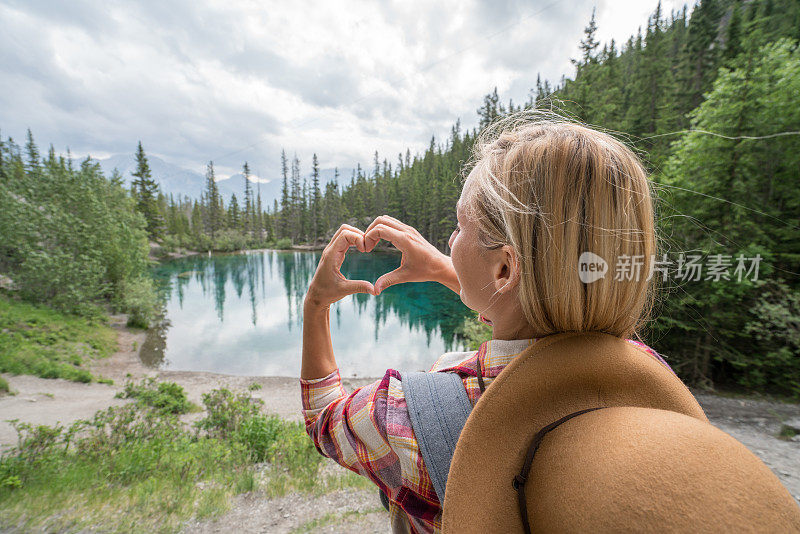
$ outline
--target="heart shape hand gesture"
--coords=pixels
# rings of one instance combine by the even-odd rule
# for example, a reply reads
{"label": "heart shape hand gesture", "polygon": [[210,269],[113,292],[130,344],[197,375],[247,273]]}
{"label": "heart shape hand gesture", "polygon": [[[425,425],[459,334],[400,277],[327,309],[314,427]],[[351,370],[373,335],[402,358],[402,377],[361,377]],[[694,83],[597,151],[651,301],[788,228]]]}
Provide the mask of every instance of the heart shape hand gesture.
{"label": "heart shape hand gesture", "polygon": [[[326,307],[350,294],[359,293],[369,293],[376,296],[386,287],[405,282],[438,281],[443,273],[453,269],[449,257],[443,254],[431,244],[414,228],[388,216],[384,215],[375,219],[365,232],[346,224],[342,225],[325,248],[306,296],[306,302],[317,307]],[[340,271],[346,252],[352,245],[362,252],[370,252],[381,239],[389,241],[403,253],[400,267],[379,277],[374,286],[366,280],[348,280]]]}
{"label": "heart shape hand gesture", "polygon": [[316,307],[326,307],[348,295],[356,293],[374,293],[374,287],[372,283],[363,280],[355,281],[348,280],[340,271],[346,252],[351,246],[355,246],[360,252],[365,252],[364,237],[364,232],[347,224],[342,224],[323,251],[314,276],[309,286],[306,296],[306,302]]}
{"label": "heart shape hand gesture", "polygon": [[453,267],[448,256],[442,253],[422,236],[415,228],[385,214],[375,219],[365,232],[364,238],[366,251],[370,252],[381,239],[391,242],[402,254],[400,267],[379,277],[375,284],[375,295],[379,294],[384,289],[392,285],[409,282],[439,281],[442,271]]}

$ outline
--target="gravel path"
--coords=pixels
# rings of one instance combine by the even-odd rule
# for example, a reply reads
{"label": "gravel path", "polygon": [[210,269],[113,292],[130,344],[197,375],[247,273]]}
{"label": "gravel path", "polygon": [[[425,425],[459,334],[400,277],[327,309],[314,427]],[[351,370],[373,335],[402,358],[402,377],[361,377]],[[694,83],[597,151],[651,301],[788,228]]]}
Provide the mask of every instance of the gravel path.
{"label": "gravel path", "polygon": [[703,392],[692,391],[712,424],[731,435],[746,446],[770,467],[793,496],[800,504],[800,434],[790,440],[778,437],[782,427],[782,421],[800,418],[800,404],[782,403],[751,399],[728,398]]}
{"label": "gravel path", "polygon": [[[265,401],[265,411],[293,420],[301,419],[298,379],[278,377],[246,377],[197,372],[169,371],[152,371],[139,362],[137,348],[143,345],[145,334],[125,329],[122,316],[117,316],[115,328],[119,331],[120,352],[94,365],[93,372],[114,380],[114,385],[82,384],[60,380],[2,374],[17,395],[0,396],[0,452],[17,443],[16,433],[6,420],[16,418],[28,423],[52,425],[59,422],[65,425],[79,418],[90,418],[97,410],[129,401],[114,398],[115,393],[122,390],[128,372],[135,381],[146,375],[176,382],[184,387],[191,401],[201,404],[202,394],[218,387],[243,389],[255,382],[263,387],[251,393]],[[375,490],[350,489],[337,491],[321,496],[294,494],[270,500],[257,492],[236,496],[229,512],[217,520],[193,521],[184,525],[184,533],[240,532],[244,533],[337,532],[388,532],[388,514],[383,510]],[[800,404],[788,404],[752,399],[737,399],[693,390],[712,424],[739,440],[767,464],[800,503],[800,435],[791,440],[778,438],[782,421],[800,417]],[[349,391],[372,380],[361,378],[343,380]],[[188,414],[186,420],[198,419],[203,414]],[[331,463],[326,469],[343,469]]]}
{"label": "gravel path", "polygon": [[268,500],[253,492],[235,497],[231,510],[220,519],[206,522],[193,521],[186,524],[182,532],[203,534],[232,532],[243,533],[341,532],[384,533],[388,531],[388,514],[382,506],[378,497],[377,490],[351,490],[340,490],[324,495],[312,498],[298,494],[292,494],[279,498]]}

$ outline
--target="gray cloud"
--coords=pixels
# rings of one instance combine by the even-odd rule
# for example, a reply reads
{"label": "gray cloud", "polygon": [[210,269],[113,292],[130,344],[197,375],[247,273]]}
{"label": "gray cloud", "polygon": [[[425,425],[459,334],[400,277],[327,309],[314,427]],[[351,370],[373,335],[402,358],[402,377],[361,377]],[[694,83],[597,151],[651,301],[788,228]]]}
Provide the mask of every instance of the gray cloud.
{"label": "gray cloud", "polygon": [[[95,0],[73,3],[33,0],[0,0],[0,126],[2,134],[21,138],[29,126],[41,144],[53,143],[57,149],[96,155],[132,152],[140,138],[146,149],[170,162],[202,172],[207,160],[214,159],[221,174],[237,172],[245,158],[267,178],[278,176],[281,147],[307,161],[315,151],[323,167],[369,165],[375,150],[393,162],[398,152],[425,150],[432,134],[444,140],[459,117],[463,128],[475,127],[482,96],[497,85],[504,100],[524,101],[539,72],[552,82],[572,73],[569,58],[577,56],[577,43],[596,3],[601,34],[624,41],[654,8],[657,0],[548,2],[544,1],[358,2],[334,1],[312,5],[283,3],[206,5],[188,0],[117,3]],[[664,11],[683,4],[667,1]]]}

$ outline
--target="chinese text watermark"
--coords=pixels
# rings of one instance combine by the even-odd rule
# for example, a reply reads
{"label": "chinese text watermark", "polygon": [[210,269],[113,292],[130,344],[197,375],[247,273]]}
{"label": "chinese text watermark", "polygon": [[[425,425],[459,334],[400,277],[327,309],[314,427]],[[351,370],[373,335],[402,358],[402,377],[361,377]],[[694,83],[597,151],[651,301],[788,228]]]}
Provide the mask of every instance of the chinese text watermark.
{"label": "chinese text watermark", "polygon": [[[653,254],[647,270],[644,255],[620,255],[613,270],[614,281],[639,281],[643,275],[648,281],[654,276],[660,276],[662,281],[670,279],[685,281],[698,281],[702,280],[715,282],[735,280],[739,282],[748,279],[754,281],[758,280],[759,265],[762,259],[759,253],[752,257],[746,257],[743,253],[736,256],[720,254],[709,255],[705,258],[699,254],[691,254],[679,253],[674,260],[670,260],[667,254],[662,254],[660,259]],[[609,264],[601,257],[589,251],[580,254],[578,265],[579,275],[582,282],[590,283],[605,277],[609,272]]]}

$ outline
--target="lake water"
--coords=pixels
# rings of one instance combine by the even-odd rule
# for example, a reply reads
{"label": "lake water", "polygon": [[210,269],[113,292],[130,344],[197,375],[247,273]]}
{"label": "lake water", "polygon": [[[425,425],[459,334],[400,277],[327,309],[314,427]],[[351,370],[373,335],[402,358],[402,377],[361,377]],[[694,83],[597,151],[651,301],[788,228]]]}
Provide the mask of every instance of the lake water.
{"label": "lake water", "polygon": [[[263,376],[299,376],[302,344],[303,300],[321,255],[321,251],[286,251],[266,250],[236,254],[198,255],[162,263],[152,270],[164,293],[166,321],[150,332],[140,354],[147,365],[164,369],[219,372],[228,374]],[[404,370],[427,370],[443,352],[467,350],[454,333],[456,327],[472,313],[460,300],[459,296],[441,284],[426,282],[401,284],[387,288],[377,297],[367,294],[351,295],[332,305],[330,313],[331,336],[335,357],[343,376],[379,377],[389,368]],[[374,281],[400,265],[400,253],[374,251],[367,254],[350,249],[340,270],[346,278]]]}

